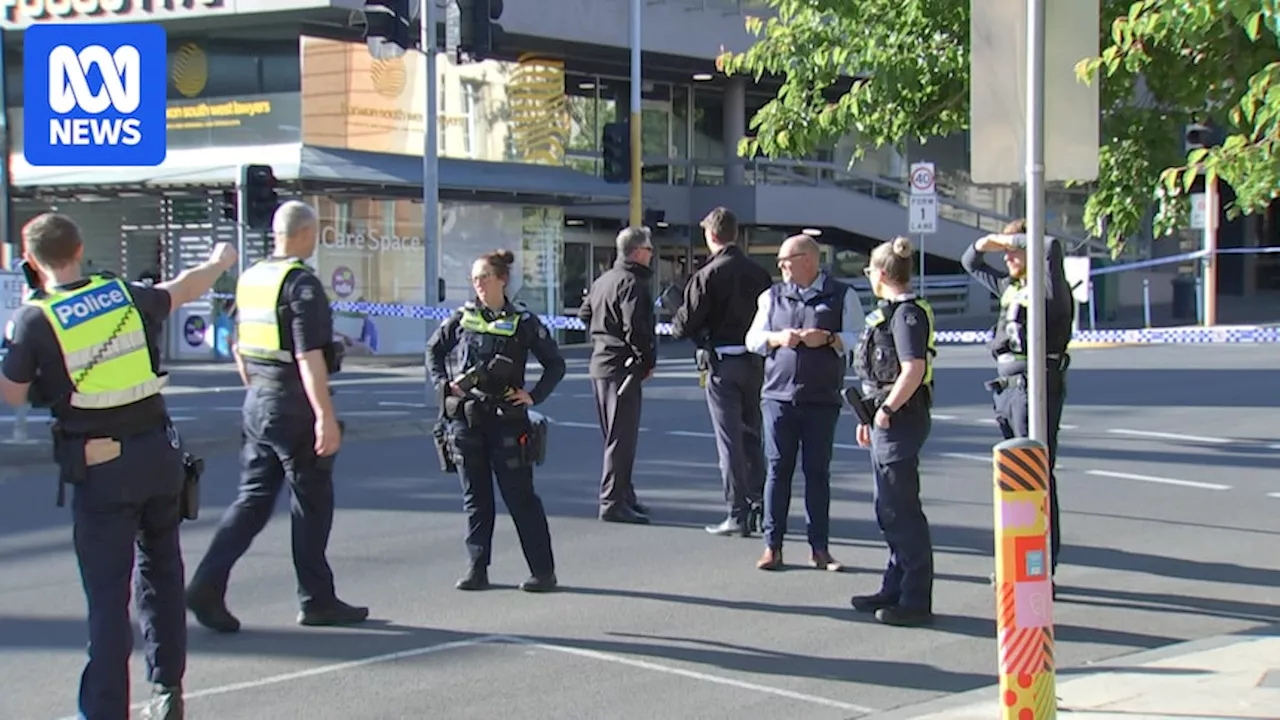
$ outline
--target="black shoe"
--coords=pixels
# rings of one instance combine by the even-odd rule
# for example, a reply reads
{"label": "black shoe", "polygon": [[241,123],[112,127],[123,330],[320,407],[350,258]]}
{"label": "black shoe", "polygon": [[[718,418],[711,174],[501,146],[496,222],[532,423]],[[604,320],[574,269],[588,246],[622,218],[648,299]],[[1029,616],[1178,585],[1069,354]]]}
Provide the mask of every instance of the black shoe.
{"label": "black shoe", "polygon": [[195,586],[191,586],[186,591],[186,606],[193,614],[197,622],[206,628],[222,633],[234,633],[239,631],[242,623],[226,608],[224,598],[218,593]]}
{"label": "black shoe", "polygon": [[333,604],[321,607],[308,608],[299,612],[297,620],[298,624],[306,626],[337,626],[357,624],[366,620],[369,615],[368,607],[353,606],[336,599]]}
{"label": "black shoe", "polygon": [[705,529],[708,533],[719,536],[739,535],[743,537],[750,537],[750,530],[745,520],[737,520],[731,517],[726,519],[719,524],[706,526]]}
{"label": "black shoe", "polygon": [[856,611],[864,613],[874,613],[882,608],[895,606],[897,603],[897,599],[887,595],[879,593],[871,595],[853,596],[850,600],[851,605]]}
{"label": "black shoe", "polygon": [[650,520],[648,516],[637,513],[631,508],[627,506],[618,506],[609,510],[605,510],[600,513],[599,519],[605,522],[625,523],[634,524],[649,524]]}
{"label": "black shoe", "polygon": [[641,503],[637,500],[632,502],[630,505],[630,509],[637,514],[644,515],[650,515],[650,508],[646,505]]}
{"label": "black shoe", "polygon": [[487,573],[487,568],[480,566],[473,566],[465,575],[458,579],[455,585],[456,589],[467,591],[476,591],[488,589],[490,585]]}
{"label": "black shoe", "polygon": [[934,619],[932,612],[925,609],[908,608],[896,605],[878,609],[875,614],[876,620],[887,625],[905,627],[913,627],[931,624]]}
{"label": "black shoe", "polygon": [[749,508],[745,520],[748,532],[763,532],[763,523],[764,509],[762,504],[758,503],[753,503]]}
{"label": "black shoe", "polygon": [[533,593],[544,593],[554,591],[558,586],[558,582],[555,573],[553,572],[545,575],[533,575],[521,583],[518,587],[523,591]]}
{"label": "black shoe", "polygon": [[141,710],[141,719],[146,720],[184,720],[184,701],[181,687],[168,687],[156,684],[153,688],[151,698]]}

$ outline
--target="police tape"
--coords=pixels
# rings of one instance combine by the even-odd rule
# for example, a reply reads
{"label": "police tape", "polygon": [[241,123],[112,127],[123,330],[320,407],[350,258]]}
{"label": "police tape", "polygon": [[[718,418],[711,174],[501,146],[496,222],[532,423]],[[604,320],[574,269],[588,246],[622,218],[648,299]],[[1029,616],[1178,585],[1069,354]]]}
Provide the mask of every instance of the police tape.
{"label": "police tape", "polygon": [[[1243,344],[1280,342],[1280,326],[1223,326],[1210,328],[1198,327],[1182,327],[1135,329],[1080,330],[1073,335],[1073,342],[1107,344],[1207,344],[1222,343]],[[444,320],[455,312],[457,308],[384,303],[337,301],[331,304],[334,311],[380,317],[426,320]],[[936,334],[937,344],[984,344],[990,341],[992,334],[990,330],[939,330]],[[571,316],[537,315],[549,329],[574,330],[586,330],[586,326],[579,318]],[[672,323],[657,323],[657,335],[673,335]],[[215,293],[214,299],[225,299],[232,296]]]}

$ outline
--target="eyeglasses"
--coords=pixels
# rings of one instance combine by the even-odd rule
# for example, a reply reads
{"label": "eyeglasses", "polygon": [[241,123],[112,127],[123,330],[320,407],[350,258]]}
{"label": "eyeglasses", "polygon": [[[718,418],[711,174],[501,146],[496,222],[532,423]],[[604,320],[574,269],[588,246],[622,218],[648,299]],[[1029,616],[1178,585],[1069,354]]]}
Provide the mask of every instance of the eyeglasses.
{"label": "eyeglasses", "polygon": [[490,279],[494,277],[493,273],[487,272],[480,274],[476,275],[472,275],[471,280],[473,282],[479,282]]}
{"label": "eyeglasses", "polygon": [[777,257],[777,263],[779,266],[799,258],[806,257],[808,253],[793,253],[793,254]]}

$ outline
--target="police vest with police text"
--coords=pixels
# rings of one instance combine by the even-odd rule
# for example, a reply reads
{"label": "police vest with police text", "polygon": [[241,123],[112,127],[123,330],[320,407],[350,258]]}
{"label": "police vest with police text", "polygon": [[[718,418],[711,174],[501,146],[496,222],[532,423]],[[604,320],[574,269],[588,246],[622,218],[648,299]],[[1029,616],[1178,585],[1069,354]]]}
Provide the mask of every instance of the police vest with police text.
{"label": "police vest with police text", "polygon": [[109,274],[91,276],[88,284],[78,289],[41,295],[28,302],[41,308],[51,325],[63,356],[63,362],[74,388],[68,402],[73,409],[102,410],[127,406],[159,394],[168,380],[155,373],[142,317],[125,283]]}
{"label": "police vest with police text", "polygon": [[479,355],[474,360],[479,363],[486,363],[495,356],[502,353],[507,343],[516,336],[521,321],[527,312],[520,306],[516,305],[516,312],[498,315],[492,320],[486,320],[482,308],[472,301],[467,301],[460,310],[459,325],[464,332],[474,334],[467,344]]}
{"label": "police vest with police text", "polygon": [[881,387],[892,385],[898,378],[901,372],[901,364],[892,333],[891,321],[898,308],[904,304],[911,303],[924,310],[928,324],[926,369],[921,385],[925,387],[931,387],[933,370],[933,358],[937,355],[934,313],[928,300],[910,294],[892,301],[881,301],[878,307],[866,316],[865,327],[854,360],[855,373],[864,382]]}
{"label": "police vest with police text", "polygon": [[298,270],[309,273],[311,269],[304,263],[294,258],[271,258],[259,262],[246,270],[238,280],[235,297],[237,318],[237,352],[243,357],[272,361],[289,364],[295,362],[294,354],[284,349],[285,345],[284,333],[286,329],[281,327],[279,315],[280,300],[285,280],[291,271]]}

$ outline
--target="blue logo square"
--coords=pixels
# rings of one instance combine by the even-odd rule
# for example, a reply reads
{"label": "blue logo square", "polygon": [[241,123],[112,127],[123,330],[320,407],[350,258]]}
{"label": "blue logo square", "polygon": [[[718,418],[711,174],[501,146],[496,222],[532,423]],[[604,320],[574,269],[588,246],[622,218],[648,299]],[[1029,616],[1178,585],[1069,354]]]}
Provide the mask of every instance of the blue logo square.
{"label": "blue logo square", "polygon": [[161,24],[117,24],[64,24],[31,26],[24,32],[24,108],[23,151],[26,161],[32,166],[157,166],[166,159],[167,34]]}
{"label": "blue logo square", "polygon": [[1025,557],[1025,572],[1027,577],[1039,577],[1045,574],[1044,562],[1045,560],[1043,551],[1036,550],[1026,552]]}

